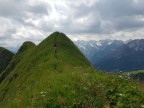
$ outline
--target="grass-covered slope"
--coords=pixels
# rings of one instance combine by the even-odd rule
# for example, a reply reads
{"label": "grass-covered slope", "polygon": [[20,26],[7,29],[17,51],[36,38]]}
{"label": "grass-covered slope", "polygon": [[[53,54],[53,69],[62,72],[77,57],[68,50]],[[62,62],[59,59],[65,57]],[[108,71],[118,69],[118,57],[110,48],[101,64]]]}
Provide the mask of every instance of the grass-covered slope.
{"label": "grass-covered slope", "polygon": [[2,82],[0,85],[0,105],[4,108],[28,108],[26,107],[35,108],[64,108],[62,107],[69,108],[101,108],[105,107],[106,108],[114,106],[119,106],[117,107],[122,108],[126,107],[129,108],[133,105],[133,108],[141,107],[144,103],[143,104],[144,95],[137,84],[133,84],[129,81],[121,77],[109,75],[98,72],[93,69],[88,61],[79,50],[73,43],[73,42],[66,37],[63,33],[55,32],[43,41],[37,46],[27,51],[19,62],[9,74]]}
{"label": "grass-covered slope", "polygon": [[[52,34],[47,38],[39,44],[34,52],[35,55],[33,56],[32,61],[34,63],[36,63],[32,65],[44,66],[45,64],[48,69],[48,67],[53,69],[55,66],[56,64],[59,68],[63,68],[68,67],[65,65],[74,66],[90,66],[90,64],[86,58],[84,56],[74,44],[74,43],[63,34],[58,32],[56,32]],[[57,50],[58,50],[56,54],[54,52],[54,45],[55,41],[57,45]]]}
{"label": "grass-covered slope", "polygon": [[[34,43],[30,42],[24,42],[23,44],[18,51],[16,55],[15,54],[12,60],[11,60],[9,64],[6,68],[0,75],[0,83],[4,80],[6,76],[8,76],[9,73],[17,66],[18,66],[19,62],[24,60],[31,51],[31,50],[35,48],[36,46]],[[18,73],[15,73],[15,75],[16,77]]]}
{"label": "grass-covered slope", "polygon": [[5,69],[11,60],[14,55],[13,53],[6,49],[2,47],[0,47],[0,73]]}
{"label": "grass-covered slope", "polygon": [[133,78],[135,80],[142,82],[144,82],[144,70],[139,70],[137,71],[133,71],[128,73],[132,79]]}

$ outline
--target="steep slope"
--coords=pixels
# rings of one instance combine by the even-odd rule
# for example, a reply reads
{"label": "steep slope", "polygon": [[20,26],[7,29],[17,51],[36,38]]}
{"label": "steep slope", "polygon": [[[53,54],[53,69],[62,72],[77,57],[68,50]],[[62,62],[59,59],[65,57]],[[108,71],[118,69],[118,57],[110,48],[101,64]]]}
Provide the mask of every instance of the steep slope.
{"label": "steep slope", "polygon": [[[48,83],[53,81],[53,80],[58,77],[52,74],[57,74],[58,76],[62,75],[59,73],[65,73],[64,76],[62,77],[66,77],[65,74],[67,73],[69,77],[72,73],[71,72],[72,70],[76,70],[80,68],[82,69],[91,67],[91,65],[81,52],[78,49],[64,34],[57,32],[55,32],[43,41],[35,48],[33,50],[29,49],[28,51],[25,51],[25,44],[21,47],[17,55],[11,64],[16,64],[17,65],[12,66],[12,71],[9,71],[9,75],[5,78],[1,84],[1,98],[5,103],[7,99],[19,98],[18,95],[20,95],[24,98],[25,98],[29,95],[25,94],[32,89],[31,87],[33,86],[36,93],[40,92],[43,88],[44,90],[49,87],[44,88],[45,83],[48,84]],[[57,44],[57,53],[54,52],[54,42],[58,43]],[[20,90],[20,92],[17,91],[17,86],[19,86]],[[29,101],[27,100],[22,100],[27,102]],[[10,69],[11,67],[11,65],[10,64]],[[69,80],[72,81],[72,79]]]}
{"label": "steep slope", "polygon": [[[128,107],[132,106],[135,108],[140,106],[144,104],[143,102],[144,96],[137,85],[130,82],[122,78],[104,74],[94,70],[89,62],[74,44],[73,42],[66,37],[64,33],[55,32],[43,41],[36,47],[27,51],[24,57],[19,62],[6,78],[4,79],[0,85],[0,105],[4,108],[25,108],[29,107],[36,108],[64,108],[62,107],[71,108],[89,108],[98,107],[98,108],[115,106],[122,107]],[[135,99],[131,98],[135,96]],[[127,100],[124,103],[123,100]],[[124,95],[122,96],[118,94]]]}
{"label": "steep slope", "polygon": [[[56,57],[59,62],[59,66],[61,64],[66,64],[64,63],[71,64],[73,66],[79,66],[90,65],[90,64],[86,58],[84,56],[74,44],[71,40],[66,37],[65,34],[57,32],[56,32],[50,36],[44,40],[44,41],[40,43],[35,51],[35,53],[39,53],[35,56],[36,61],[38,59],[36,58],[44,57],[42,58],[41,58],[40,62],[49,61],[47,62],[51,63],[50,59],[51,60],[53,61],[51,62],[55,62],[54,60]],[[54,52],[54,45],[55,41],[57,44],[57,50],[58,50],[56,54]],[[41,53],[38,52],[41,51]]]}
{"label": "steep slope", "polygon": [[7,66],[11,60],[14,55],[13,53],[2,47],[0,47],[0,75],[1,73]]}
{"label": "steep slope", "polygon": [[24,58],[25,60],[25,56],[29,54],[29,51],[35,48],[37,46],[31,42],[24,42],[22,46],[20,48],[17,53],[13,58],[7,67],[0,75],[0,83],[4,80],[7,75],[19,64],[19,62],[23,60]]}
{"label": "steep slope", "polygon": [[144,39],[140,39],[142,40],[134,40],[129,42],[121,47],[113,53],[108,56],[97,63],[95,65],[97,68],[108,71],[116,70],[125,71],[129,71],[140,70],[144,69],[144,64],[143,66],[144,62]]}

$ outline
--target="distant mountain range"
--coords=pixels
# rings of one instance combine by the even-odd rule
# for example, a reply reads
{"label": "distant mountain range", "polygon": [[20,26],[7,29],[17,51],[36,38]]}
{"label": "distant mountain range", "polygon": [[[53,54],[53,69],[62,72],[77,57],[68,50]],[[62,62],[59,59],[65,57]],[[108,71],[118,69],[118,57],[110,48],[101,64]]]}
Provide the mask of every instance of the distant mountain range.
{"label": "distant mountain range", "polygon": [[75,41],[75,43],[78,47],[83,53],[91,62],[93,64],[97,63],[97,62],[106,56],[110,54],[118,48],[124,44],[124,42],[120,40],[110,40],[106,39],[108,40],[103,40],[97,41],[91,40],[87,41],[81,40]]}
{"label": "distant mountain range", "polygon": [[100,69],[108,71],[116,70],[125,71],[129,71],[140,70],[144,69],[144,39],[140,39],[142,40],[135,40],[131,41],[126,44],[123,45],[111,54],[106,57],[102,59],[98,63],[94,64],[94,66]]}
{"label": "distant mountain range", "polygon": [[[125,42],[124,42],[120,40],[109,40],[93,41],[93,44],[92,41],[79,41],[75,42],[76,44],[84,54],[91,62],[94,66],[95,67],[102,70],[107,71],[128,71],[139,70],[144,69],[144,39],[135,39],[137,40],[132,40]],[[89,50],[88,48],[90,47],[91,49]],[[83,44],[83,43],[87,43],[88,44]]]}

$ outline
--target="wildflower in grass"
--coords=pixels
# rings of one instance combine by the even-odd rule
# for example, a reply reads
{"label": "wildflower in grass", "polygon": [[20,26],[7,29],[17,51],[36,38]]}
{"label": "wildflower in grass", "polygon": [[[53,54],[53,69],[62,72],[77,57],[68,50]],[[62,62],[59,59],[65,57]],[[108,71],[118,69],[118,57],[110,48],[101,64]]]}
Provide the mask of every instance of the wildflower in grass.
{"label": "wildflower in grass", "polygon": [[123,78],[120,74],[119,78]]}
{"label": "wildflower in grass", "polygon": [[46,96],[47,95],[42,95],[40,96],[44,98]]}
{"label": "wildflower in grass", "polygon": [[89,82],[87,82],[88,86],[91,86],[91,83]]}
{"label": "wildflower in grass", "polygon": [[41,96],[43,93],[44,92],[40,92]]}
{"label": "wildflower in grass", "polygon": [[130,79],[130,74],[129,73],[125,75],[125,79],[128,80]]}
{"label": "wildflower in grass", "polygon": [[40,91],[40,96],[43,97],[45,97],[47,94],[47,92],[43,91],[41,93]]}
{"label": "wildflower in grass", "polygon": [[41,94],[47,94],[47,92],[43,91],[41,92],[39,93]]}
{"label": "wildflower in grass", "polygon": [[118,94],[121,96],[123,96],[123,94]]}
{"label": "wildflower in grass", "polygon": [[87,88],[85,87],[82,89],[87,90]]}
{"label": "wildflower in grass", "polygon": [[130,76],[129,72],[127,75],[128,76]]}
{"label": "wildflower in grass", "polygon": [[44,92],[44,94],[47,94],[47,92]]}

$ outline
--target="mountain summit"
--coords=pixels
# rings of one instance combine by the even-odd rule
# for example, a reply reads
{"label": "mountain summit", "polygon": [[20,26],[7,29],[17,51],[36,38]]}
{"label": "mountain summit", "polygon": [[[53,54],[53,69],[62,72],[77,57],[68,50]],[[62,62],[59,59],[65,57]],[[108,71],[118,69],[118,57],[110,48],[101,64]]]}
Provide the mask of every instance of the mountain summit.
{"label": "mountain summit", "polygon": [[[51,63],[49,64],[53,65],[60,65],[58,66],[65,64],[65,65],[78,66],[90,66],[90,63],[88,61],[80,51],[75,45],[65,34],[57,32],[56,32],[52,34],[38,45],[35,51],[34,50],[35,55],[33,60],[34,60],[38,58],[42,58],[38,60],[40,61],[39,62]],[[55,49],[56,48],[57,52],[54,51]],[[56,62],[57,60],[57,64]],[[56,43],[56,46],[55,45]]]}
{"label": "mountain summit", "polygon": [[34,43],[30,42],[24,42],[22,46],[21,46],[16,54],[16,55],[13,56],[13,59],[9,62],[9,66],[8,64],[6,68],[5,69],[5,71],[4,69],[2,73],[1,71],[0,78],[0,84],[5,78],[6,77],[7,77],[12,70],[13,72],[13,68],[14,70],[19,64],[20,66],[21,61],[25,60],[26,59],[26,55],[30,54],[28,53],[32,51],[31,50],[35,48],[36,46]]}
{"label": "mountain summit", "polygon": [[[48,92],[54,95],[50,96],[53,97],[58,94],[57,93],[61,96],[61,90],[58,90],[62,88],[63,88],[64,84],[70,83],[76,80],[77,74],[82,71],[83,71],[88,68],[92,68],[90,63],[89,62],[80,51],[74,44],[65,34],[57,32],[55,32],[48,37],[44,40],[38,45],[36,47],[33,43],[29,42],[25,42],[20,48],[18,52],[13,59],[1,77],[0,92],[0,101],[2,106],[8,107],[12,106],[15,107],[30,106],[29,103],[30,99],[35,100],[33,101],[38,101],[37,105],[38,103],[40,105],[39,101],[35,98],[42,98],[38,96],[39,92],[41,96],[43,91]],[[52,89],[53,91],[50,90]]]}

